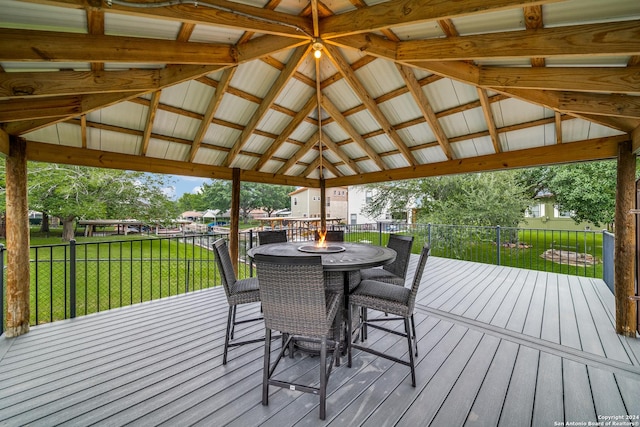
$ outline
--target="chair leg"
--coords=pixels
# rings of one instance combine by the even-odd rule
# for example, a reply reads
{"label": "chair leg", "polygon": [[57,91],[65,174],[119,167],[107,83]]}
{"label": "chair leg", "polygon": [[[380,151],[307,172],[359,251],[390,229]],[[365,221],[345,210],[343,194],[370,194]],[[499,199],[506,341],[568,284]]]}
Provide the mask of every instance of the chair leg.
{"label": "chair leg", "polygon": [[416,385],[415,367],[412,337],[411,333],[411,329],[409,317],[404,318],[405,330],[408,343],[408,350],[410,362],[411,375],[412,379],[412,386],[415,387]]}
{"label": "chair leg", "polygon": [[263,373],[262,396],[262,405],[267,406],[268,404],[269,382],[270,361],[271,343],[271,330],[265,327],[265,341],[264,360]]}
{"label": "chair leg", "polygon": [[345,337],[347,345],[347,367],[352,368],[352,339],[353,341],[352,332],[353,334],[352,327],[352,310],[350,305],[347,309],[347,332]]}
{"label": "chair leg", "polygon": [[234,305],[232,308],[233,312],[232,317],[231,329],[230,334],[230,339],[233,339],[234,337],[235,328],[236,320],[236,312],[237,306]]}
{"label": "chair leg", "polygon": [[327,338],[323,336],[321,340],[320,361],[320,399],[319,418],[324,421],[326,417],[326,389],[327,383],[326,368]]}
{"label": "chair leg", "polygon": [[415,321],[413,313],[411,316],[411,323],[413,338],[413,340],[415,348],[415,357],[418,357],[417,335],[416,332],[415,325]]}
{"label": "chair leg", "polygon": [[361,308],[362,312],[362,319],[361,338],[361,342],[363,342],[368,338],[367,327],[367,314],[368,310],[365,306]]}
{"label": "chair leg", "polygon": [[229,306],[227,324],[225,336],[225,340],[223,354],[223,362],[222,360],[223,365],[226,365],[227,361],[227,356],[229,344],[230,335],[231,331],[233,314],[233,306]]}

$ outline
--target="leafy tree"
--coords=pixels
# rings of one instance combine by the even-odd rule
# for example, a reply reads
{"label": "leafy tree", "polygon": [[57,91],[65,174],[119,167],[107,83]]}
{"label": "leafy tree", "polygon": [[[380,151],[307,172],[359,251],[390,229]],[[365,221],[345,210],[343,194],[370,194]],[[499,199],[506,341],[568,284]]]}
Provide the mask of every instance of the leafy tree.
{"label": "leafy tree", "polygon": [[[293,187],[246,182],[242,182],[240,194],[240,208],[242,217],[246,221],[249,216],[250,211],[257,209],[263,209],[270,216],[272,212],[278,209],[286,208],[290,205],[289,192],[293,191]],[[215,180],[208,184],[204,184],[202,190],[202,195],[206,208],[217,209],[223,211],[229,209],[231,202],[232,181]]]}
{"label": "leafy tree", "polygon": [[210,208],[209,207],[202,193],[195,194],[193,193],[185,193],[177,200],[176,204],[181,212],[188,211],[204,211]]}
{"label": "leafy tree", "polygon": [[531,199],[516,179],[517,171],[458,175],[429,178],[370,186],[376,189],[371,202],[365,209],[370,216],[377,216],[386,209],[393,210],[404,210],[414,205],[419,211],[419,220],[432,223],[487,226],[516,226],[524,216],[524,211],[531,204]]}
{"label": "leafy tree", "polygon": [[520,176],[520,181],[531,188],[533,193],[545,192],[553,195],[559,210],[569,212],[572,218],[578,223],[584,221],[591,222],[597,226],[606,225],[608,229],[612,229],[615,213],[615,203],[617,179],[617,161],[598,161],[527,169]]}
{"label": "leafy tree", "polygon": [[162,190],[167,185],[164,176],[135,172],[51,164],[30,163],[28,175],[29,204],[31,209],[41,211],[60,218],[63,225],[63,240],[68,241],[73,237],[73,225],[76,218],[88,219],[111,218],[135,218],[142,221],[162,221],[175,216],[175,205],[164,194]]}

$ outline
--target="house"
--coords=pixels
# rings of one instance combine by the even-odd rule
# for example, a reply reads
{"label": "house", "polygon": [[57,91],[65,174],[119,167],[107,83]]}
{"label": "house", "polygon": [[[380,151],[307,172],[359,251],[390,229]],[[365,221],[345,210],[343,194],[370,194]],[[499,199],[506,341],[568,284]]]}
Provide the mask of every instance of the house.
{"label": "house", "polygon": [[590,222],[582,222],[576,223],[571,216],[571,212],[560,210],[555,203],[553,195],[548,193],[544,193],[535,197],[537,203],[529,207],[525,212],[525,218],[519,225],[519,227],[533,229],[562,230],[578,231],[587,230],[596,230],[607,226],[602,223],[599,228]]}
{"label": "house", "polygon": [[[319,218],[321,211],[321,192],[319,188],[302,187],[288,194],[291,198],[291,216],[297,218]],[[326,207],[326,214],[327,218],[339,218],[346,222],[348,215],[348,204],[349,194],[347,187],[335,187],[325,189]]]}
{"label": "house", "polygon": [[348,215],[348,225],[373,224],[383,220],[392,220],[391,212],[385,212],[376,217],[372,217],[363,212],[365,207],[371,200],[371,198],[376,190],[365,186],[349,186]]}

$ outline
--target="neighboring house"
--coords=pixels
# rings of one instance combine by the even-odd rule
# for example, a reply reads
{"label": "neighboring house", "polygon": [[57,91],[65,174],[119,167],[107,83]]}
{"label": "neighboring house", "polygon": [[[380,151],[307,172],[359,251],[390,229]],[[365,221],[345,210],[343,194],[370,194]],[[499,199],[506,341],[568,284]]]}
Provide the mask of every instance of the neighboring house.
{"label": "neighboring house", "polygon": [[535,197],[537,203],[529,207],[525,213],[525,220],[520,223],[518,227],[532,229],[565,230],[575,230],[579,231],[584,230],[597,230],[601,228],[606,228],[606,224],[600,227],[596,227],[593,223],[587,222],[576,223],[571,217],[571,212],[560,211],[556,205],[552,194],[545,193]]}
{"label": "neighboring house", "polygon": [[370,202],[371,198],[375,195],[376,189],[365,186],[349,186],[349,197],[348,222],[350,225],[365,224],[374,224],[379,222],[386,223],[403,222],[410,223],[414,222],[415,214],[415,209],[411,206],[407,211],[403,219],[397,219],[400,214],[396,215],[396,220],[394,220],[391,211],[386,211],[376,217],[371,217],[363,212],[366,205]]}
{"label": "neighboring house", "polygon": [[[302,187],[288,194],[291,198],[291,216],[297,218],[319,218],[321,209],[321,193],[319,188],[314,188]],[[325,193],[326,203],[326,214],[327,218],[339,218],[347,222],[349,193],[347,187],[336,187],[332,188],[327,188]]]}
{"label": "neighboring house", "polygon": [[349,189],[348,214],[348,225],[369,224],[376,224],[378,221],[391,220],[392,216],[390,212],[386,212],[376,217],[371,217],[365,214],[363,210],[370,201],[376,190],[363,186],[350,186]]}
{"label": "neighboring house", "polygon": [[202,222],[203,218],[203,214],[202,212],[192,211],[185,211],[187,212],[183,212],[180,216],[180,219],[196,222]]}

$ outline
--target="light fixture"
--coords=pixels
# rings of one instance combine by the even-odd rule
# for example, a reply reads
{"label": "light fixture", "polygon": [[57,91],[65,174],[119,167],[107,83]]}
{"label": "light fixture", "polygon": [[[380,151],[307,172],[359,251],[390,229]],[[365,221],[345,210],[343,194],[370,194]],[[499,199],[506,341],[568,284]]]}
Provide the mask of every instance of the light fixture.
{"label": "light fixture", "polygon": [[314,56],[316,59],[320,59],[322,55],[323,44],[317,39],[316,40],[312,45],[312,49],[314,50]]}

